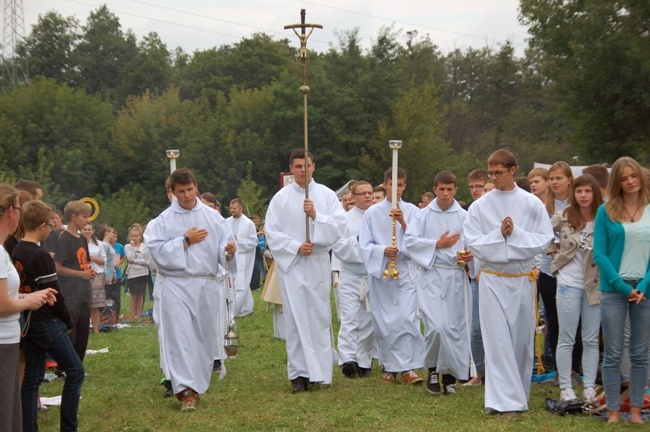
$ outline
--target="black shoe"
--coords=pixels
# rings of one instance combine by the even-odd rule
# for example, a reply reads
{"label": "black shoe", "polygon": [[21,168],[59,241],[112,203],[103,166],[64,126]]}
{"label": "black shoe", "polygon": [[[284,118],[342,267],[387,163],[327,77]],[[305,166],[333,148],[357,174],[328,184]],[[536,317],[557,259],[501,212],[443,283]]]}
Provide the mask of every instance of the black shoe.
{"label": "black shoe", "polygon": [[222,364],[220,359],[216,359],[218,360],[214,360],[212,372],[215,373],[219,373],[221,372]]}
{"label": "black shoe", "polygon": [[302,377],[297,377],[299,378],[292,379],[291,382],[293,386],[292,385],[291,393],[297,393],[304,392],[308,390],[309,380],[308,378]]}
{"label": "black shoe", "polygon": [[359,377],[364,378],[370,377],[371,375],[371,368],[368,368],[358,367],[358,373]]}
{"label": "black shoe", "polygon": [[165,398],[170,397],[174,395],[171,382],[170,380],[164,380],[162,384],[166,389],[164,396]]}
{"label": "black shoe", "polygon": [[456,379],[453,375],[449,374],[443,374],[442,379],[443,391],[445,395],[451,394],[455,394],[456,392]]}
{"label": "black shoe", "polygon": [[441,386],[439,382],[439,375],[435,369],[430,369],[428,375],[427,381],[427,385],[426,387],[428,392],[434,395],[439,395],[441,392]]}
{"label": "black shoe", "polygon": [[354,378],[358,373],[358,364],[357,362],[349,361],[351,362],[347,362],[342,365],[342,371],[344,375],[348,378]]}

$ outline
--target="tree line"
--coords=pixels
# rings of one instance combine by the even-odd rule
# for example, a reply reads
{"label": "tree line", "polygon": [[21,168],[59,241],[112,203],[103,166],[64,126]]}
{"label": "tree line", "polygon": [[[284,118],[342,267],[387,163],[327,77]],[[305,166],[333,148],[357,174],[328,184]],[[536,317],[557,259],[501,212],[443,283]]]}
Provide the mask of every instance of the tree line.
{"label": "tree line", "polygon": [[[43,185],[46,199],[61,208],[69,200],[91,195],[100,202],[100,220],[116,226],[122,235],[132,222],[146,222],[168,205],[163,183],[170,170],[164,151],[173,148],[182,151],[177,166],[190,168],[196,173],[201,191],[212,191],[225,206],[236,195],[246,201],[251,213],[263,214],[270,198],[279,187],[279,172],[288,170],[288,153],[303,144],[301,78],[297,41],[258,33],[232,44],[186,54],[181,48],[170,50],[155,32],[138,40],[104,5],[89,14],[85,24],[51,11],[41,16],[17,51],[17,61],[27,65],[29,83],[8,89],[7,63],[0,76],[5,91],[0,98],[0,180],[32,179]],[[648,164],[648,113],[650,105],[648,58],[637,51],[647,47],[647,38],[636,37],[637,47],[622,53],[612,41],[610,52],[602,52],[608,38],[626,38],[632,30],[622,25],[601,36],[598,54],[587,52],[585,29],[557,34],[556,20],[582,19],[590,13],[557,14],[583,2],[522,1],[521,20],[529,25],[533,36],[523,57],[518,57],[508,41],[496,47],[456,49],[444,55],[429,36],[388,26],[379,31],[368,49],[362,49],[357,29],[341,32],[338,41],[323,52],[309,52],[309,141],[316,158],[316,180],[336,190],[350,179],[366,179],[377,185],[390,162],[389,139],[403,139],[399,165],[408,171],[407,200],[417,202],[421,194],[431,189],[434,174],[446,168],[459,175],[459,199],[468,198],[465,177],[472,168],[483,167],[488,153],[503,146],[517,154],[523,173],[536,161],[548,163],[578,157],[581,164],[610,162],[625,153]],[[634,8],[625,17],[611,5],[610,16],[624,17],[628,26],[647,24],[650,20],[631,19]],[[608,3],[602,0],[592,28],[595,33]],[[635,68],[636,77],[615,72],[627,67]],[[588,67],[612,66],[598,75]],[[579,53],[567,40],[584,43]]]}

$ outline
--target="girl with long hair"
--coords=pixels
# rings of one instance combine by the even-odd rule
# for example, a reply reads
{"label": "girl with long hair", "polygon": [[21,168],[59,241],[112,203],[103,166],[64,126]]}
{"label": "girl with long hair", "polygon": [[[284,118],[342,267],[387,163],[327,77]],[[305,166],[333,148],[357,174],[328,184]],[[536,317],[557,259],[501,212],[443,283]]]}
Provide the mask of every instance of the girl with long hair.
{"label": "girl with long hair", "polygon": [[129,286],[130,298],[130,310],[132,319],[138,321],[142,313],[144,302],[144,297],[149,279],[149,269],[147,263],[149,253],[148,249],[143,241],[143,227],[139,224],[133,224],[129,229],[129,235],[130,243],[125,246],[125,251],[128,264],[127,274]]}
{"label": "girl with long hair", "polygon": [[556,253],[551,267],[558,284],[556,301],[559,327],[558,342],[555,358],[561,392],[560,400],[572,400],[576,398],[571,379],[572,365],[572,355],[578,323],[582,320],[582,365],[584,376],[583,400],[592,401],[596,393],[594,389],[598,369],[599,355],[598,338],[600,327],[600,293],[598,289],[599,272],[593,260],[593,231],[595,215],[602,201],[599,185],[591,175],[582,175],[571,184],[568,207],[554,215],[551,220],[554,231],[559,233],[559,248],[553,242],[548,251]]}
{"label": "girl with long hair", "polygon": [[92,223],[88,222],[82,229],[81,234],[87,239],[90,256],[91,265],[96,274],[91,280],[91,293],[90,316],[94,334],[99,334],[99,312],[98,308],[106,305],[104,277],[104,270],[107,258],[102,242],[98,240]]}
{"label": "girl with long hair", "polygon": [[[556,354],[559,328],[558,321],[558,313],[556,305],[557,287],[557,281],[551,269],[553,257],[553,252],[543,256],[537,264],[540,271],[538,278],[537,288],[544,305],[544,314],[546,322],[545,332],[546,350],[551,350],[553,361]],[[569,204],[570,188],[573,178],[570,165],[562,161],[557,161],[548,170],[548,182],[549,186],[546,196],[546,208],[550,219],[558,212],[563,211]],[[552,369],[551,357],[546,355],[544,365],[548,369]],[[577,367],[579,362],[574,361],[573,370]],[[573,381],[578,381],[577,374]],[[559,241],[556,236],[555,243]]]}
{"label": "girl with long hair", "polygon": [[650,281],[650,191],[641,167],[635,160],[629,157],[621,157],[613,164],[607,190],[608,202],[598,209],[594,231],[594,259],[600,269],[601,315],[604,338],[603,379],[610,422],[619,422],[621,373],[621,359],[623,351],[626,318],[629,317],[631,334],[629,342],[630,364],[630,387],[631,423],[642,423],[641,412],[643,404],[648,365],[648,345],[650,337],[650,303],[646,298]]}

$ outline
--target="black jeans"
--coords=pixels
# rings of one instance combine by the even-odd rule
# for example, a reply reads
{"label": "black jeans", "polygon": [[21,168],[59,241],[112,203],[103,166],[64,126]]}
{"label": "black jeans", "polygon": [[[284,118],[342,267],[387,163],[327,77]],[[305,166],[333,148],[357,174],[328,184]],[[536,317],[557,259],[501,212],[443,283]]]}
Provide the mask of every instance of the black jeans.
{"label": "black jeans", "polygon": [[73,326],[70,332],[70,339],[79,358],[83,362],[89,338],[90,312],[90,303],[67,303],[69,312]]}
{"label": "black jeans", "polygon": [[64,322],[58,319],[50,319],[50,320],[31,322],[29,330],[24,339],[25,345],[24,350],[26,362],[24,378],[21,391],[23,418],[23,432],[38,431],[37,416],[38,394],[41,372],[45,366],[46,351],[50,354],[66,374],[62,395],[60,414],[60,431],[76,431],[78,427],[78,409],[81,390],[84,379],[84,368],[77,354],[67,333],[68,330]]}

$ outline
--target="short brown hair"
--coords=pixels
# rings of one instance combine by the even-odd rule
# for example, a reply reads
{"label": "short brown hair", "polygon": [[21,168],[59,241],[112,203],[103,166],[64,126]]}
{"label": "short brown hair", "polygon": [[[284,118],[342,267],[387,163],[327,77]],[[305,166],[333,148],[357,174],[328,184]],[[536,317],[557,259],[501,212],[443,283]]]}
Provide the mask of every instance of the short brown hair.
{"label": "short brown hair", "polygon": [[501,165],[509,169],[517,166],[517,162],[516,158],[513,153],[505,149],[500,149],[493,152],[489,157],[487,162],[488,166],[493,165]]}
{"label": "short brown hair", "polygon": [[239,198],[235,198],[230,201],[230,206],[232,206],[234,204],[239,204],[242,208],[243,210],[244,206],[244,201]]}
{"label": "short brown hair", "polygon": [[378,185],[378,186],[373,187],[373,193],[378,192],[379,192],[383,193],[384,197],[386,194],[386,190],[382,185]]}
{"label": "short brown hair", "polygon": [[608,184],[609,178],[609,172],[605,166],[601,164],[595,164],[584,168],[582,172],[584,174],[588,174],[594,177],[594,178],[602,189],[606,189]]}
{"label": "short brown hair", "polygon": [[481,169],[476,169],[471,171],[468,177],[468,182],[476,181],[480,181],[487,182],[488,178],[487,170]]}
{"label": "short brown hair", "polygon": [[[397,171],[397,178],[399,179],[403,179],[405,183],[407,178],[405,171],[402,168],[398,168]],[[392,179],[392,167],[388,169],[387,169],[384,174],[384,182],[388,182],[387,181]]]}
{"label": "short brown hair", "polygon": [[91,212],[91,209],[89,205],[81,201],[72,201],[65,205],[64,212],[64,217],[67,222],[70,222],[73,216],[80,215],[89,216]]}
{"label": "short brown hair", "polygon": [[197,187],[197,181],[195,175],[188,169],[183,168],[176,170],[171,174],[169,178],[169,183],[170,189],[173,193],[177,185],[187,185],[191,184]]}
{"label": "short brown hair", "polygon": [[44,223],[49,223],[54,213],[48,204],[38,201],[31,201],[21,205],[21,218],[25,231],[33,231]]}
{"label": "short brown hair", "polygon": [[357,190],[362,186],[367,186],[365,185],[372,187],[369,182],[361,180],[356,180],[350,187],[350,192],[354,194],[356,194]]}
{"label": "short brown hair", "polygon": [[457,177],[452,172],[448,171],[442,171],[435,176],[434,181],[434,187],[436,187],[439,183],[444,184],[452,184],[457,185]]}
{"label": "short brown hair", "polygon": [[[294,150],[293,150],[291,154],[290,155],[290,167],[293,163],[294,159],[306,159],[305,156],[305,152],[304,148],[299,148]],[[312,153],[308,151],[308,156],[312,163],[314,165],[315,161]]]}
{"label": "short brown hair", "polygon": [[30,193],[34,198],[38,195],[37,191],[39,188],[42,192],[42,186],[36,182],[29,180],[20,180],[15,184],[14,188],[19,191],[25,191]]}

